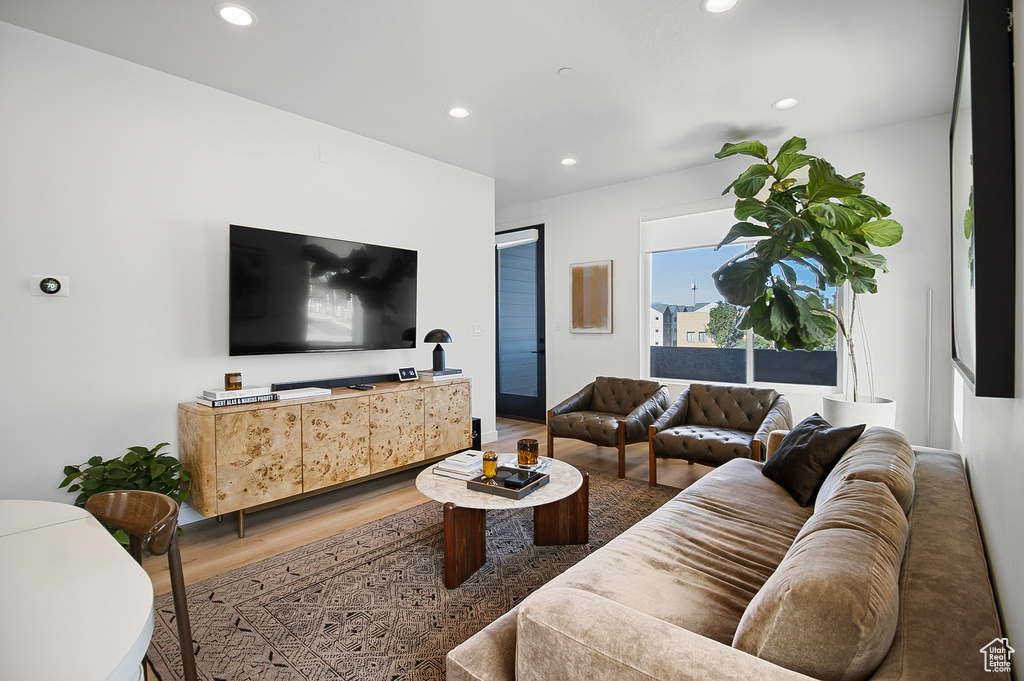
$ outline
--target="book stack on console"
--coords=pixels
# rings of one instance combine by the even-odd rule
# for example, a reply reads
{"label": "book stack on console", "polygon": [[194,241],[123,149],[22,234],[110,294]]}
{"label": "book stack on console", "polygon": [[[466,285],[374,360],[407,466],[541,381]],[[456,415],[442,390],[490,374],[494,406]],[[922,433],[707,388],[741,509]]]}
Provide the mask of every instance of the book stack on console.
{"label": "book stack on console", "polygon": [[482,451],[468,450],[451,456],[438,463],[433,470],[435,474],[458,479],[468,480],[482,474]]}
{"label": "book stack on console", "polygon": [[233,390],[213,389],[204,390],[196,399],[198,403],[210,407],[218,407],[251,404],[278,400],[278,395],[270,390],[270,386],[243,386],[242,388]]}
{"label": "book stack on console", "polygon": [[457,368],[451,368],[438,371],[432,370],[420,370],[417,372],[419,380],[436,382],[462,378],[463,374],[462,370]]}

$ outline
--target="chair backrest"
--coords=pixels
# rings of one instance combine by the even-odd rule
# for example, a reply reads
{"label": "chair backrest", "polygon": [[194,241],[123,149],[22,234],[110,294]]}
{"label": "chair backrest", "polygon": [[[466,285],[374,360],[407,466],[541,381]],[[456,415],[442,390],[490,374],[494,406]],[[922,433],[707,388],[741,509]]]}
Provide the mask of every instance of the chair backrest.
{"label": "chair backrest", "polygon": [[95,494],[86,501],[86,509],[99,519],[123,530],[141,541],[141,548],[154,555],[166,554],[177,529],[177,521],[179,510],[178,504],[168,496],[153,492],[138,490],[119,490]]}
{"label": "chair backrest", "polygon": [[722,428],[754,433],[760,427],[766,416],[778,399],[779,393],[773,389],[744,386],[730,386],[694,383],[689,386],[687,411],[685,421],[689,424],[698,426]]}
{"label": "chair backrest", "polygon": [[599,377],[595,379],[589,410],[624,415],[628,414],[655,394],[661,387],[660,382],[631,378]]}

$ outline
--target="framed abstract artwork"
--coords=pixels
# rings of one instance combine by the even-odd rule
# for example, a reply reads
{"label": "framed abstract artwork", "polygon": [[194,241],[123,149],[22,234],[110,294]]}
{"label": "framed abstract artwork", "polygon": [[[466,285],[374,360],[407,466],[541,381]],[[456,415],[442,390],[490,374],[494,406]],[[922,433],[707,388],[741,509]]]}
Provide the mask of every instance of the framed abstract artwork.
{"label": "framed abstract artwork", "polygon": [[571,333],[612,333],[612,260],[571,264]]}
{"label": "framed abstract artwork", "polygon": [[952,352],[954,365],[977,397],[1014,397],[1016,251],[1015,226],[1014,131],[1011,0],[965,0],[959,60],[950,135],[952,331]]}

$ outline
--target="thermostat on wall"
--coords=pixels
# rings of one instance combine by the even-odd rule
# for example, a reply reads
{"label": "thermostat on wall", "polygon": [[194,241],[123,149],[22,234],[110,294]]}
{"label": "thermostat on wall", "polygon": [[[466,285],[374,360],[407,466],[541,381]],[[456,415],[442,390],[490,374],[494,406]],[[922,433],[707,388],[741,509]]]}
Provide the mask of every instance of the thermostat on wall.
{"label": "thermostat on wall", "polygon": [[32,295],[41,296],[67,297],[70,295],[69,277],[61,275],[33,275],[31,281],[31,291]]}

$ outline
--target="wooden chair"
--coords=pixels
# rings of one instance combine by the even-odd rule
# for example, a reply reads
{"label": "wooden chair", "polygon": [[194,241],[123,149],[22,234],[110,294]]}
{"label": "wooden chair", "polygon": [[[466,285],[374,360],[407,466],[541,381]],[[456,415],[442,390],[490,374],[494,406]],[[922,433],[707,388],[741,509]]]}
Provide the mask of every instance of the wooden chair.
{"label": "wooden chair", "polygon": [[178,504],[168,496],[159,493],[137,490],[123,490],[98,493],[89,498],[86,503],[86,509],[100,520],[125,531],[130,537],[129,549],[132,556],[141,566],[143,549],[154,555],[167,554],[185,681],[196,681],[197,677],[190,623],[177,535]]}

